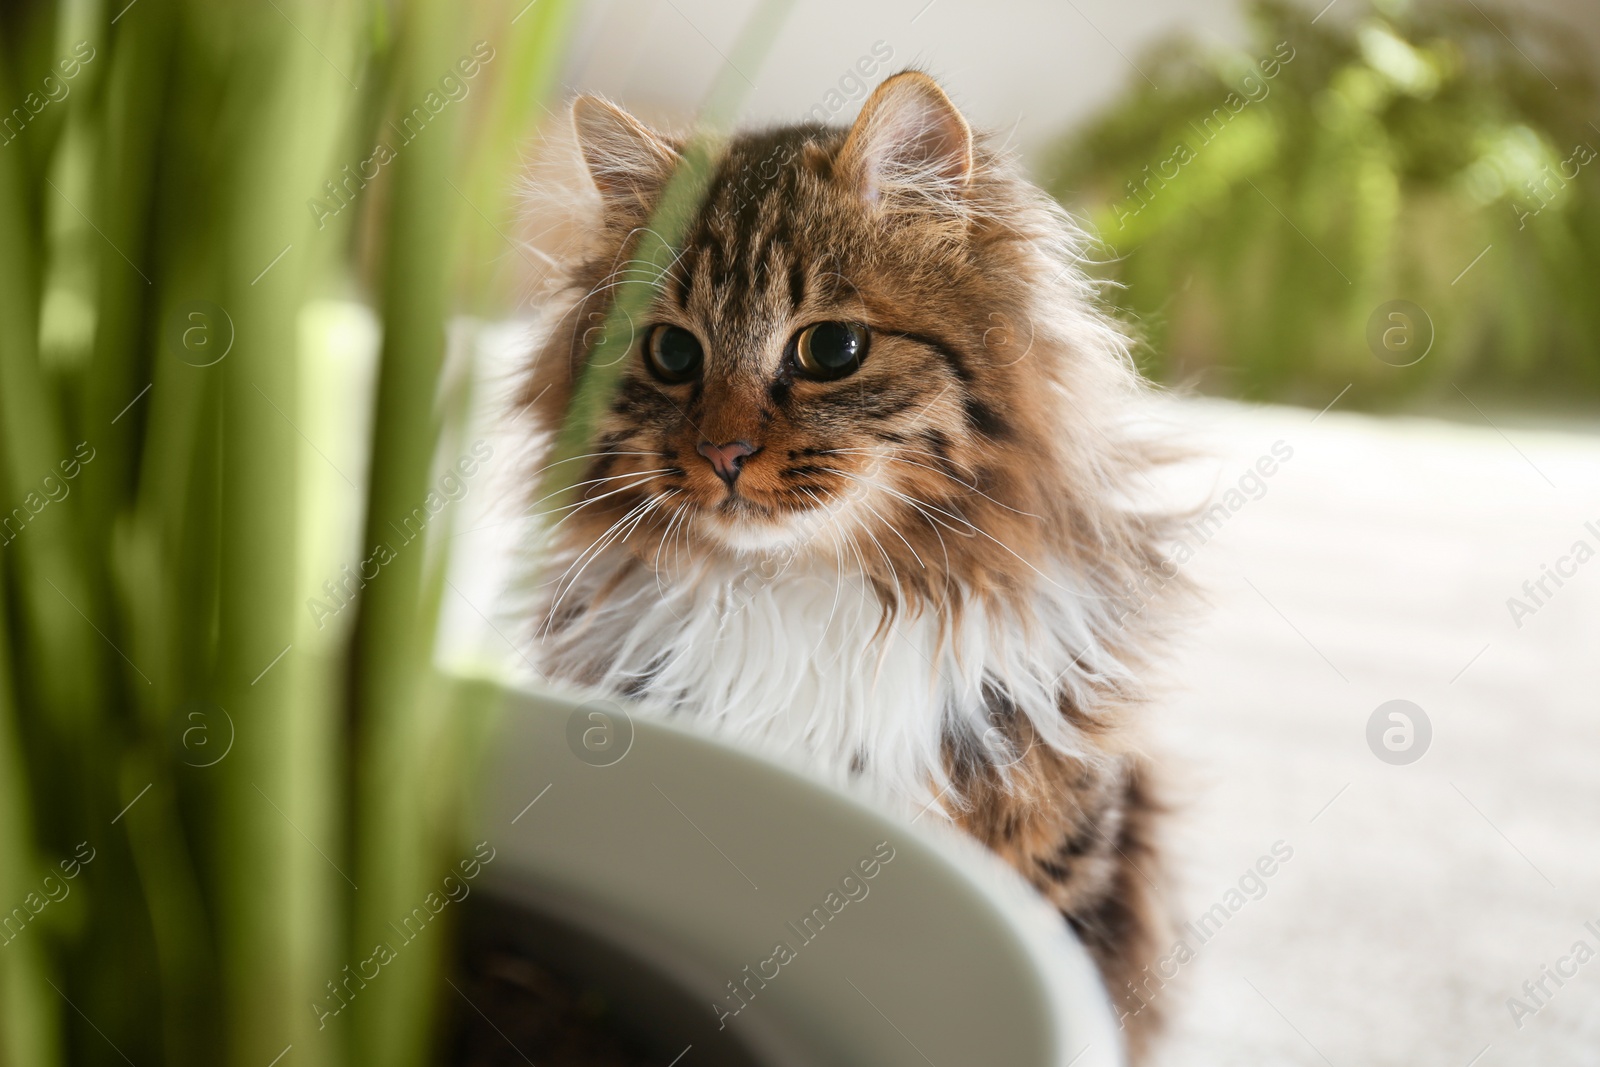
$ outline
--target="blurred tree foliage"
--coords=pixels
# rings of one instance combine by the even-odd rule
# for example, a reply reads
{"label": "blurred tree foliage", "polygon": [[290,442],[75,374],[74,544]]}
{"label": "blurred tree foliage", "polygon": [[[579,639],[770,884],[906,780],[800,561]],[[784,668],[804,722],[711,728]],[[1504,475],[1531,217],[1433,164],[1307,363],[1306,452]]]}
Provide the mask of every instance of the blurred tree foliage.
{"label": "blurred tree foliage", "polygon": [[440,979],[448,916],[374,974],[369,961],[471,848],[456,839],[487,697],[440,674],[433,653],[449,512],[434,508],[440,463],[467,450],[451,433],[465,393],[443,374],[447,319],[459,310],[505,307],[518,144],[556,80],[570,6],[559,0],[250,0],[43,0],[0,5],[0,1065],[158,1064],[247,1067],[426,1063],[436,1009],[456,996]]}
{"label": "blurred tree foliage", "polygon": [[[1451,391],[1454,381],[1525,393],[1600,393],[1600,104],[1591,60],[1572,31],[1474,4],[1385,2],[1360,12],[1263,0],[1248,8],[1249,51],[1219,55],[1187,39],[1169,42],[1138,62],[1143,74],[1115,104],[1062,144],[1044,171],[1053,194],[1091,217],[1107,249],[1104,273],[1124,285],[1123,299],[1147,333],[1151,374],[1218,392],[1320,404],[1354,381],[1353,400],[1382,405]],[[1434,334],[1425,358],[1405,368],[1430,339],[1426,321],[1373,314],[1390,300],[1408,300],[1425,310]]]}

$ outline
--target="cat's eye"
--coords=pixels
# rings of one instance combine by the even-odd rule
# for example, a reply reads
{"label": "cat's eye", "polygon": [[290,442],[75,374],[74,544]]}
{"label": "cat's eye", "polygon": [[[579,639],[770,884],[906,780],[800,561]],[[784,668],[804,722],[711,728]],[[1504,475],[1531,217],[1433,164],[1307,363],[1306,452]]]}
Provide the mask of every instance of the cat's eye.
{"label": "cat's eye", "polygon": [[807,377],[817,380],[834,380],[845,377],[858,369],[867,352],[869,340],[868,327],[854,323],[828,321],[813,324],[805,328],[796,336],[795,358],[801,372]]}
{"label": "cat's eye", "polygon": [[689,330],[669,324],[661,324],[651,328],[645,340],[644,355],[647,366],[658,379],[670,383],[681,383],[691,378],[698,372],[703,356],[703,350],[699,339]]}

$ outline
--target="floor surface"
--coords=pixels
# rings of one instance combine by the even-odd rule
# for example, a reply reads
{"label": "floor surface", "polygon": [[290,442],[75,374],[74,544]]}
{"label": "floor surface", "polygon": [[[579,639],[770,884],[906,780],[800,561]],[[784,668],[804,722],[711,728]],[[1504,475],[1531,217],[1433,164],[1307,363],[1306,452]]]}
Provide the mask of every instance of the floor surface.
{"label": "floor surface", "polygon": [[[1157,738],[1182,766],[1182,913],[1194,920],[1223,904],[1190,943],[1196,954],[1158,994],[1171,997],[1175,1025],[1158,1065],[1195,1065],[1600,1065],[1600,872],[1600,555],[1600,473],[1600,437],[1516,429],[1187,400],[1176,415],[1216,451],[1210,469],[1221,492],[1280,441],[1294,452],[1188,564],[1211,593],[1212,610],[1186,639],[1172,700],[1159,712]],[[1431,724],[1431,742],[1384,713],[1375,751],[1368,743],[1368,719],[1389,700],[1412,701]],[[1278,843],[1293,855],[1262,879],[1246,873]],[[1538,603],[1522,589],[1551,567],[1572,575],[1546,581]]]}

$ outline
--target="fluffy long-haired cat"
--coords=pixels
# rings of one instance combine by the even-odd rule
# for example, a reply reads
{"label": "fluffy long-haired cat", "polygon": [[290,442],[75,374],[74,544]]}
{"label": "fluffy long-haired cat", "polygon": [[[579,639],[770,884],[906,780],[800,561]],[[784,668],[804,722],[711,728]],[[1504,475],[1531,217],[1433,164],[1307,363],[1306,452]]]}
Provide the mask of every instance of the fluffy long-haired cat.
{"label": "fluffy long-haired cat", "polygon": [[1058,207],[979,137],[931,78],[910,70],[882,82],[849,129],[802,125],[739,136],[720,147],[708,190],[665,272],[648,279],[626,269],[686,145],[589,96],[574,103],[576,138],[599,196],[586,248],[574,258],[522,402],[543,427],[559,426],[599,331],[590,329],[626,285],[651,286],[614,398],[584,450],[577,500],[557,526],[538,621],[541,664],[550,677],[635,698],[644,706],[864,785],[908,813],[938,810],[1005,859],[1057,906],[1097,959],[1139,1052],[1153,1016],[1132,984],[1164,943],[1152,771],[1130,734],[1129,713],[1147,698],[1144,677],[1160,640],[1159,608],[1182,583],[1162,562],[1171,516],[1140,505],[1140,487],[1162,456],[1131,424],[1143,389],[1122,331],[1095,307],[1096,290],[1078,266],[1084,239]]}

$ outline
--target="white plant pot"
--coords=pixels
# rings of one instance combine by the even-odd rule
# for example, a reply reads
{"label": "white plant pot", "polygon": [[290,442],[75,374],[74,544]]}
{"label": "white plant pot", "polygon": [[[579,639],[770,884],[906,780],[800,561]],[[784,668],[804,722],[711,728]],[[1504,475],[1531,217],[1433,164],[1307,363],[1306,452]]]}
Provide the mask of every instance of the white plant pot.
{"label": "white plant pot", "polygon": [[527,692],[512,697],[485,791],[477,835],[498,850],[482,888],[570,928],[589,965],[609,967],[623,959],[677,988],[677,1010],[641,1008],[692,1049],[681,1067],[753,1063],[778,1067],[1113,1067],[1124,1062],[1119,1032],[1094,965],[1057,914],[1003,864],[930,814],[910,824],[887,817],[852,796],[700,735],[625,712],[617,704]]}

